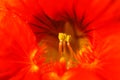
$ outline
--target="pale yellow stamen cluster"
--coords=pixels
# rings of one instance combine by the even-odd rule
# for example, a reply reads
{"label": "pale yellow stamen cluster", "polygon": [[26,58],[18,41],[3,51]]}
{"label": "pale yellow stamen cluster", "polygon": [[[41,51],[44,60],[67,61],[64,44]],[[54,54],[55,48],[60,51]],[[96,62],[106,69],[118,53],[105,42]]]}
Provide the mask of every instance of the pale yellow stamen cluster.
{"label": "pale yellow stamen cluster", "polygon": [[71,35],[68,35],[64,33],[59,33],[58,37],[59,41],[59,53],[61,54],[66,53],[66,42],[68,47],[71,37]]}
{"label": "pale yellow stamen cluster", "polygon": [[[65,57],[62,56],[67,53],[66,49],[68,46],[69,53],[70,51],[71,58],[75,56],[74,50],[73,52],[71,45],[70,47],[70,43],[71,35],[68,35],[64,33],[59,33],[58,37],[59,41],[59,53],[61,54],[60,63],[62,59],[62,61],[65,61]],[[70,68],[71,66],[71,60],[70,58],[67,62],[67,68]]]}
{"label": "pale yellow stamen cluster", "polygon": [[63,41],[68,42],[70,41],[71,36],[64,33],[59,33],[58,37],[59,41]]}

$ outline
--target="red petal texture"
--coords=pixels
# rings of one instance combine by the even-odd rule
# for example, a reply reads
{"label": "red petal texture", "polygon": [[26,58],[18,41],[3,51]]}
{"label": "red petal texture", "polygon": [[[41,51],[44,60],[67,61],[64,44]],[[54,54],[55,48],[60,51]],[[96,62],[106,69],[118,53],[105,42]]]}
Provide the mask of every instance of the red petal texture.
{"label": "red petal texture", "polygon": [[[2,80],[6,80],[11,78],[11,80],[66,80],[120,80],[120,48],[119,44],[120,44],[120,9],[120,1],[118,0],[8,0],[10,1],[5,0],[1,0],[0,11],[0,46],[0,60],[0,79]],[[30,61],[29,57],[33,51],[37,49],[37,45],[34,34],[33,35],[32,30],[36,35],[37,40],[38,38],[38,42],[43,39],[44,39],[44,37],[48,36],[50,40],[48,41],[54,41],[50,43],[54,43],[56,48],[54,49],[57,49],[56,44],[58,43],[54,40],[56,40],[58,33],[64,31],[64,26],[63,26],[65,22],[69,22],[77,25],[72,27],[77,27],[78,31],[81,30],[91,37],[87,38],[90,39],[93,49],[93,55],[94,53],[96,57],[95,62],[95,64],[91,64],[83,65],[79,64],[77,67],[67,70],[65,69],[65,65],[64,65],[59,62],[58,61],[55,65],[53,62],[51,67],[50,64],[47,64],[41,68],[40,64],[39,67],[42,69],[36,73],[29,71],[30,65],[29,66]],[[44,72],[41,74],[42,70]],[[54,38],[56,39],[51,39]]]}
{"label": "red petal texture", "polygon": [[32,79],[37,80],[41,79],[37,77],[40,77],[35,75],[39,75],[38,74],[31,71],[32,62],[31,57],[33,55],[34,51],[38,50],[38,45],[37,47],[36,39],[32,31],[24,21],[15,13],[4,5],[7,5],[4,3],[2,4],[2,1],[0,1],[2,5],[0,10],[0,46],[1,44],[0,49],[0,80],[34,80]]}

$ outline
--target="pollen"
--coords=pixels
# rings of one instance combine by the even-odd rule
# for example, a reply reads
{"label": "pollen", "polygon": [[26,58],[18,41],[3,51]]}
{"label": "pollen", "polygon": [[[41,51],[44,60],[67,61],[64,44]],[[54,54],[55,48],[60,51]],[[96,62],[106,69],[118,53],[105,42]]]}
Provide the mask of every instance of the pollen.
{"label": "pollen", "polygon": [[66,42],[69,42],[71,38],[71,35],[67,35],[65,39]]}
{"label": "pollen", "polygon": [[58,37],[59,41],[64,41],[69,42],[71,37],[71,35],[68,35],[64,33],[59,33]]}
{"label": "pollen", "polygon": [[60,41],[65,41],[67,35],[64,33],[59,33],[58,38]]}

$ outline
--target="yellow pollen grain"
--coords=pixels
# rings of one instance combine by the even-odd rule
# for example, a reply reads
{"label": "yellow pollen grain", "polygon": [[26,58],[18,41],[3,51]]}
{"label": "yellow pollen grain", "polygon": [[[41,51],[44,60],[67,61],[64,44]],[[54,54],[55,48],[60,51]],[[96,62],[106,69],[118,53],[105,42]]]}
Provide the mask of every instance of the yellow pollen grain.
{"label": "yellow pollen grain", "polygon": [[61,41],[65,41],[67,35],[64,33],[59,33],[58,35],[58,39]]}
{"label": "yellow pollen grain", "polygon": [[71,37],[71,35],[68,35],[64,33],[59,33],[58,36],[58,38],[60,42],[63,41],[69,42]]}
{"label": "yellow pollen grain", "polygon": [[67,35],[65,41],[68,42],[70,41],[71,35]]}

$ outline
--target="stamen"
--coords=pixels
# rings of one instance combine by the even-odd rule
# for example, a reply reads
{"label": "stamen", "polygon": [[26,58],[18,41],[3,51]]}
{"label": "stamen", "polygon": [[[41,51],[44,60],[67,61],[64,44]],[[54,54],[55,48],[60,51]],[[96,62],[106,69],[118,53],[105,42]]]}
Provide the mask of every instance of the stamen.
{"label": "stamen", "polygon": [[63,52],[65,52],[65,42],[66,34],[62,33],[59,33],[58,37],[59,41],[59,52],[62,56]]}
{"label": "stamen", "polygon": [[59,33],[58,37],[59,41],[65,41],[66,36],[67,35],[63,33]]}
{"label": "stamen", "polygon": [[[59,53],[62,54],[60,53],[65,53],[66,51],[66,41],[69,46],[69,43],[71,36],[64,33],[59,33],[58,37],[59,41]],[[63,50],[62,51],[62,49],[63,49]]]}
{"label": "stamen", "polygon": [[59,44],[59,52],[61,56],[62,54],[62,41],[60,41]]}
{"label": "stamen", "polygon": [[70,42],[71,36],[72,35],[66,35],[65,41],[68,42]]}
{"label": "stamen", "polygon": [[[64,55],[69,53],[67,53],[67,48],[66,50],[67,46],[70,53],[71,57],[70,58],[67,62],[67,67],[70,68],[72,64],[71,65],[72,61],[71,63],[72,59],[72,58],[76,58],[75,55],[75,54],[71,46],[70,47],[70,43],[71,35],[68,35],[64,33],[59,33],[58,37],[59,41],[59,52],[61,55],[60,62],[62,57],[63,60],[63,57],[65,61]],[[67,44],[66,45],[66,43],[67,43]]]}
{"label": "stamen", "polygon": [[77,59],[77,58],[74,51],[73,50],[69,42],[68,41],[67,45],[71,55],[73,57],[76,59]]}
{"label": "stamen", "polygon": [[[92,63],[94,61],[95,57],[92,53],[93,53],[93,52],[90,46],[88,45],[80,45],[82,46],[79,51],[80,52],[75,53],[73,49],[70,44],[71,35],[68,35],[64,33],[59,33],[58,37],[59,39],[59,53],[61,54],[60,61],[66,62],[67,66],[66,64],[67,69],[71,68],[72,67],[74,62],[78,64],[78,63],[81,64]],[[70,56],[68,60],[65,58],[67,57],[63,55],[68,54],[69,54],[68,51],[69,53],[70,51]]]}

